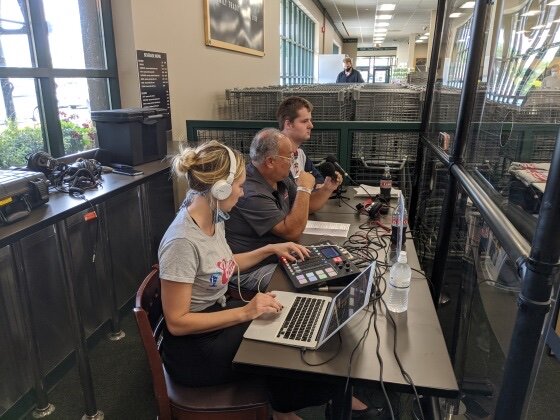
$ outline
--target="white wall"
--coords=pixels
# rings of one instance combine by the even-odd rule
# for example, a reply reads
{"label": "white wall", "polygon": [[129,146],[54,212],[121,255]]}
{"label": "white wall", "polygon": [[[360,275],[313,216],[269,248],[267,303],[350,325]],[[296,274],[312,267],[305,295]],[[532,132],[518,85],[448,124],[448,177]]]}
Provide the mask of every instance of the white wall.
{"label": "white wall", "polygon": [[398,65],[402,65],[408,67],[410,67],[409,62],[409,41],[407,40],[404,40],[397,42],[397,63]]}
{"label": "white wall", "polygon": [[[265,56],[261,57],[205,46],[203,1],[168,0],[161,2],[150,0],[120,0],[112,2],[113,18],[121,93],[122,107],[140,106],[139,84],[136,57],[136,50],[146,50],[166,53],[168,64],[173,132],[173,140],[180,141],[185,139],[185,119],[219,119],[223,117],[223,106],[225,102],[225,89],[229,88],[274,85],[279,83],[280,65],[279,39],[280,5],[279,0],[266,0],[264,9],[265,47]],[[322,22],[322,14],[311,0],[302,0],[301,4],[311,13],[317,21]],[[332,52],[332,38],[340,41],[327,21],[325,35],[325,49]],[[321,41],[320,25],[316,27]]]}
{"label": "white wall", "polygon": [[[353,62],[355,62],[358,54],[357,47],[357,42],[346,42],[342,44],[342,51],[341,51],[343,54],[352,58]],[[342,69],[342,64],[341,67]]]}
{"label": "white wall", "polygon": [[415,50],[414,57],[415,59],[413,65],[414,66],[417,58],[427,58],[427,53],[428,47],[427,43],[420,43],[415,45]]}
{"label": "white wall", "polygon": [[[295,3],[299,5],[316,23],[316,38],[318,41],[318,54],[328,54],[332,53],[333,39],[340,45],[342,44],[342,40],[335,31],[333,27],[325,17],[321,11],[312,0],[296,0]],[[321,31],[321,26],[325,26],[325,32]],[[269,3],[279,3],[276,1],[272,1]]]}

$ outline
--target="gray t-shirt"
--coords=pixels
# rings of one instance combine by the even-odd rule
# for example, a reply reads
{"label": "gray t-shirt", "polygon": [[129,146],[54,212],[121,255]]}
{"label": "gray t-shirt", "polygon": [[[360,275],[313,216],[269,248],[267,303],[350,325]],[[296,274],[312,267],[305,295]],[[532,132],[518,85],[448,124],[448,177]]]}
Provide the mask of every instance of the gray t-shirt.
{"label": "gray t-shirt", "polygon": [[216,303],[226,293],[228,281],[236,270],[236,265],[230,248],[225,239],[224,223],[216,224],[214,236],[209,236],[201,231],[184,206],[179,211],[166,232],[160,244],[158,253],[161,278],[166,280],[193,284],[190,311],[198,312]]}

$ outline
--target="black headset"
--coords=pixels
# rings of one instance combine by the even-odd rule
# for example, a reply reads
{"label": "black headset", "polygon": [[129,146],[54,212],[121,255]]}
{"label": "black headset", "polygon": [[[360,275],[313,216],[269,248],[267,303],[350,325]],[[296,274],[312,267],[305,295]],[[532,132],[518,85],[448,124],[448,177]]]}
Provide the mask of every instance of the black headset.
{"label": "black headset", "polygon": [[27,158],[27,168],[37,172],[42,172],[47,176],[58,166],[58,161],[49,154],[43,151],[39,151],[29,155]]}
{"label": "black headset", "polygon": [[91,159],[78,158],[76,161],[68,166],[66,175],[73,175],[77,173],[82,169],[87,170],[95,179],[99,178],[102,173],[102,166],[97,160]]}

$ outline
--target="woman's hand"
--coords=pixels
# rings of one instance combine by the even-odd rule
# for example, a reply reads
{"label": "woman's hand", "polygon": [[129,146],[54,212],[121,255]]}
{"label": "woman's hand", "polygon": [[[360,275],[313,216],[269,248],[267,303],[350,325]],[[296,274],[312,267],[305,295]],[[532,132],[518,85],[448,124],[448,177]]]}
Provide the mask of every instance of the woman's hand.
{"label": "woman's hand", "polygon": [[310,255],[308,250],[305,246],[292,242],[284,242],[286,243],[270,244],[271,249],[278,258],[285,257],[288,261],[293,262],[297,260],[302,260]]}
{"label": "woman's hand", "polygon": [[275,294],[268,292],[266,293],[257,293],[246,306],[243,307],[248,317],[248,321],[254,319],[265,313],[278,313],[284,308],[275,298]]}

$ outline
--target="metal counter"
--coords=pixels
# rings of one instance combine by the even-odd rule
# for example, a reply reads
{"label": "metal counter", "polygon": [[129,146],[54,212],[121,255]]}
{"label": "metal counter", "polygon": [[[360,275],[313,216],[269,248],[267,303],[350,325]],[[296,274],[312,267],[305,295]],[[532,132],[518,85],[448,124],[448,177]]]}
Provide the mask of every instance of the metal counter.
{"label": "metal counter", "polygon": [[[119,310],[132,298],[151,265],[157,261],[157,248],[160,240],[175,214],[172,184],[167,163],[153,162],[138,166],[145,174],[133,177],[116,174],[103,174],[102,188],[85,191],[87,201],[61,193],[51,194],[49,203],[33,210],[28,217],[13,224],[0,227],[0,350],[0,417],[24,396],[33,395],[39,409],[46,409],[48,403],[45,386],[47,376],[75,351],[85,400],[85,413],[93,417],[97,412],[85,340],[109,321],[112,339],[124,336],[119,327]],[[86,222],[84,215],[94,209],[98,218]]]}

